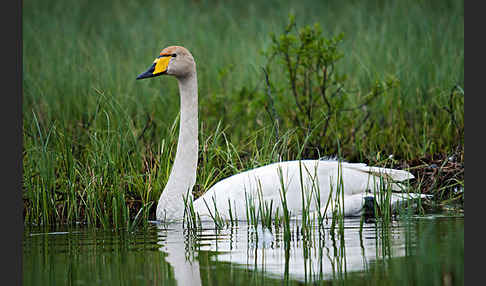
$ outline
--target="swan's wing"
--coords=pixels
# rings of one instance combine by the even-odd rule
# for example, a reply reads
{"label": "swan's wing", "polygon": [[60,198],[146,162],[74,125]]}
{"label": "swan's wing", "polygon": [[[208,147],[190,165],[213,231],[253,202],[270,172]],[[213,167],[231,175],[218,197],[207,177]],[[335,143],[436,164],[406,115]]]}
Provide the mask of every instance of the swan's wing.
{"label": "swan's wing", "polygon": [[370,167],[365,164],[361,163],[345,163],[346,168],[352,169],[379,177],[382,177],[394,181],[403,181],[414,178],[413,174],[407,171],[387,168],[377,167]]}

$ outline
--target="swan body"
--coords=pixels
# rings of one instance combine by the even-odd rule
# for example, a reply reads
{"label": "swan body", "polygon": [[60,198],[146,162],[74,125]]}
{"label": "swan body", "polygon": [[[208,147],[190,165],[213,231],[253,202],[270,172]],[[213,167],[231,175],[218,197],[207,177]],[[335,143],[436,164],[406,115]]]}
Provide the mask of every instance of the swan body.
{"label": "swan body", "polygon": [[[292,216],[302,213],[302,200],[305,199],[307,209],[312,212],[317,211],[330,215],[330,208],[325,208],[328,199],[335,200],[338,187],[344,206],[344,216],[356,216],[362,213],[365,196],[373,195],[374,190],[385,187],[400,191],[400,182],[413,178],[412,174],[407,171],[367,166],[367,164],[317,160],[299,160],[273,163],[234,175],[218,182],[194,202],[194,210],[203,219],[210,219],[217,212],[222,218],[229,218],[231,209],[233,219],[243,220],[247,219],[247,202],[252,201],[256,207],[261,202],[269,204],[272,202],[272,214],[278,209],[282,215],[281,195],[285,195],[288,210]],[[196,179],[198,152],[198,101],[196,63],[188,50],[180,46],[171,46],[162,50],[149,69],[136,78],[140,79],[154,77],[161,75],[172,75],[178,80],[180,95],[180,120],[179,135],[176,154],[168,181],[159,199],[156,214],[157,220],[182,220],[185,208],[183,198],[186,194],[190,195]],[[391,201],[393,206],[406,199],[421,196],[417,194],[401,195],[393,193]],[[320,196],[320,210],[318,200]]]}
{"label": "swan body", "polygon": [[[260,201],[269,203],[273,200],[272,207],[273,213],[278,207],[281,215],[281,195],[285,192],[287,203],[287,208],[292,215],[299,215],[302,211],[302,199],[310,213],[318,210],[324,212],[327,201],[331,195],[332,200],[341,202],[344,196],[344,216],[361,216],[365,196],[373,196],[374,189],[378,194],[381,187],[399,191],[401,186],[394,181],[401,181],[413,178],[413,175],[406,171],[374,167],[370,167],[365,164],[315,160],[298,160],[274,163],[237,174],[222,180],[216,184],[194,202],[194,209],[198,211],[201,216],[210,216],[215,214],[214,201],[219,215],[226,219],[230,219],[230,203],[231,205],[231,216],[240,219],[246,219],[247,200],[252,200],[253,205],[258,206]],[[318,209],[318,198],[320,198],[321,209]],[[331,215],[329,206],[326,214]],[[336,193],[339,187],[339,194]],[[382,186],[383,183],[388,185]]]}

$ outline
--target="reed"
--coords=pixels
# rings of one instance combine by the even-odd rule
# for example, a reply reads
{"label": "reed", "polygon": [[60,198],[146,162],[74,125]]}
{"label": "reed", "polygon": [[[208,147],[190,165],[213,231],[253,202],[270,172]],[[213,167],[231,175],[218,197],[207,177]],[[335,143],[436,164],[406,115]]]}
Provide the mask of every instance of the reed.
{"label": "reed", "polygon": [[267,201],[264,200],[260,182],[259,183],[259,187],[257,191],[258,201],[258,212],[260,219],[260,220],[262,227],[265,227],[271,230],[272,229],[272,225],[274,222],[274,218],[276,217],[276,213],[274,216],[273,207],[273,200]]}
{"label": "reed", "polygon": [[192,194],[189,194],[189,189],[188,192],[183,197],[184,205],[185,207],[184,212],[183,223],[183,227],[189,229],[190,231],[194,231],[200,229],[201,224],[199,214],[198,214],[194,211],[193,200]]}
{"label": "reed", "polygon": [[214,215],[213,212],[204,198],[203,199],[204,202],[207,208],[217,230],[218,229],[223,229],[223,228],[225,225],[225,221],[221,215],[220,214],[217,208],[215,197],[212,198],[212,200],[214,209]]}
{"label": "reed", "polygon": [[278,169],[278,170],[280,181],[280,186],[279,193],[281,202],[283,218],[282,217],[284,232],[284,241],[289,242],[291,238],[291,232],[290,223],[291,211],[289,211],[287,202],[286,193],[286,188],[283,177],[283,172],[281,168]]}

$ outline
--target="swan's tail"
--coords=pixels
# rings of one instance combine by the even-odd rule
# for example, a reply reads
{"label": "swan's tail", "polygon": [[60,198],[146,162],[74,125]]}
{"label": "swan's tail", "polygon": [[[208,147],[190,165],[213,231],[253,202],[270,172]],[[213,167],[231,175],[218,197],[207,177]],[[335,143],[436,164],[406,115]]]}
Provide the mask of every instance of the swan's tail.
{"label": "swan's tail", "polygon": [[[376,198],[372,195],[359,194],[345,197],[344,206],[344,216],[349,217],[354,217],[363,215],[366,217],[375,217],[375,205],[380,213],[383,209],[382,200],[381,194],[376,194]],[[433,196],[429,195],[416,193],[391,193],[391,196],[385,200],[387,204],[389,203],[392,211],[394,213],[403,208],[409,208],[413,209],[417,207],[419,200],[426,200],[431,198]],[[331,208],[321,207],[320,211],[322,215],[329,217],[333,217],[333,209]]]}

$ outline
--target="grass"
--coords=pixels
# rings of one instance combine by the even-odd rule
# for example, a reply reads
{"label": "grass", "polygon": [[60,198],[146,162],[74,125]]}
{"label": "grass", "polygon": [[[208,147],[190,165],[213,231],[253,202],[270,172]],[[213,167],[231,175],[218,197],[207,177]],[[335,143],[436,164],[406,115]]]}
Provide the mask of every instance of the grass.
{"label": "grass", "polygon": [[[463,165],[464,125],[464,4],[460,1],[414,1],[410,2],[356,1],[306,1],[297,3],[290,1],[265,1],[224,3],[211,1],[180,1],[175,5],[158,1],[131,2],[77,1],[24,1],[23,8],[23,179],[24,219],[26,224],[84,223],[111,228],[127,228],[139,212],[144,221],[155,218],[155,206],[169,175],[177,141],[178,107],[177,85],[174,78],[136,82],[135,77],[146,68],[164,46],[179,44],[190,49],[197,61],[200,104],[200,156],[195,193],[196,198],[220,179],[238,172],[276,161],[339,153],[347,160],[382,165],[389,162],[398,167],[421,166],[426,157],[428,162],[457,154],[456,163]],[[328,130],[325,144],[313,147],[298,133],[301,127],[289,121],[294,110],[288,96],[289,89],[285,71],[275,72],[275,64],[268,66],[268,81],[262,69],[270,62],[265,55],[272,45],[271,34],[281,35],[292,12],[299,27],[319,22],[326,38],[343,33],[344,37],[338,47],[344,56],[335,64],[342,75],[346,75],[348,104],[352,106],[376,88],[393,81],[393,87],[385,90],[360,114],[344,112],[334,116],[334,126]],[[441,201],[461,201],[463,196],[450,190],[463,186],[463,176],[451,176],[445,181],[432,182],[429,192],[436,194]],[[418,182],[428,183],[425,166]],[[445,177],[450,164],[440,165]],[[326,116],[324,109],[317,109],[318,116]],[[391,153],[395,159],[385,161]],[[275,115],[281,120],[277,126]]]}

